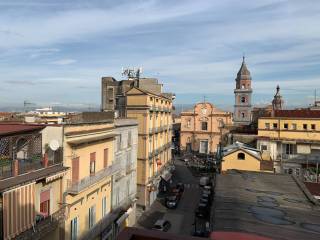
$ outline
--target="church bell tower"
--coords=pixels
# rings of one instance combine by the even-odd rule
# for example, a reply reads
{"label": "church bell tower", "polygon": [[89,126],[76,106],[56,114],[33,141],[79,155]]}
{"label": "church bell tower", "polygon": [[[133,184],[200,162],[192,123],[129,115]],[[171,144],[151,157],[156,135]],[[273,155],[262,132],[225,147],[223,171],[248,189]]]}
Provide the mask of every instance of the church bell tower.
{"label": "church bell tower", "polygon": [[245,61],[245,57],[243,57],[242,65],[241,66],[237,74],[237,76],[235,80],[236,82],[236,87],[234,90],[235,98],[234,113],[233,118],[234,124],[239,125],[249,125],[251,122],[251,114],[252,107],[251,103],[252,99],[251,77],[250,72],[247,67]]}

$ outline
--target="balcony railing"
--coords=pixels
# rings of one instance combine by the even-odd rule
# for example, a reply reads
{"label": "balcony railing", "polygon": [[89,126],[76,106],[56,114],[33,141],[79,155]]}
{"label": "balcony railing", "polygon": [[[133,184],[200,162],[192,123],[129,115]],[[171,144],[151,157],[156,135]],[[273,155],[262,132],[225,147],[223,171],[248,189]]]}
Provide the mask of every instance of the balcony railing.
{"label": "balcony railing", "polygon": [[65,219],[65,207],[62,207],[56,212],[47,217],[40,220],[31,228],[25,231],[18,235],[15,239],[20,240],[38,240],[42,239],[51,232],[55,230],[59,225],[59,223],[63,223]]}
{"label": "balcony railing", "polygon": [[298,157],[296,156],[300,156],[297,154],[282,154],[282,159],[292,159]]}
{"label": "balcony railing", "polygon": [[0,160],[0,179],[2,179],[12,177],[16,175],[19,175],[27,173],[43,168],[57,164],[63,163],[62,162],[62,150],[61,150],[51,159],[45,159],[47,158],[41,156],[41,154],[35,155],[30,158],[11,160],[13,159],[6,159]]}
{"label": "balcony railing", "polygon": [[67,192],[71,194],[77,194],[84,190],[92,185],[97,183],[106,177],[110,176],[114,174],[121,169],[121,165],[117,163],[113,163],[112,165],[98,172],[93,175],[86,177],[77,182],[73,182],[70,180],[68,180],[68,188]]}

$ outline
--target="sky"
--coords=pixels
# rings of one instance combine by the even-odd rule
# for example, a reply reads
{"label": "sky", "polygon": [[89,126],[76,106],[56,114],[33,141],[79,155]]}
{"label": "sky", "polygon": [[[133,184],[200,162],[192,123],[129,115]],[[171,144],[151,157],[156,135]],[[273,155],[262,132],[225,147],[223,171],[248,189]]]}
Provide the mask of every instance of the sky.
{"label": "sky", "polygon": [[143,77],[157,77],[164,85],[165,91],[176,93],[176,104],[191,104],[203,100],[204,96],[215,105],[227,108],[234,104],[234,96],[235,78],[244,54],[252,79],[254,105],[268,104],[272,99],[278,83],[287,106],[304,106],[313,102],[315,89],[318,89],[320,100],[320,0],[303,1],[299,0],[261,0],[257,1],[219,0],[125,0],[104,1],[100,0],[0,0],[0,106],[22,106],[25,100],[43,106],[100,106],[101,76],[113,76],[120,81],[122,67],[143,67]]}

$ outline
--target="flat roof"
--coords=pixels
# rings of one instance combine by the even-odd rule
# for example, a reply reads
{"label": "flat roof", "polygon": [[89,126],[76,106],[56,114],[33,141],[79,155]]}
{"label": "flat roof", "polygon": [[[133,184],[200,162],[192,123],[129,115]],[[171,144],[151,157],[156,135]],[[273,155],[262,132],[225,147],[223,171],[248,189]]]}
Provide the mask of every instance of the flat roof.
{"label": "flat roof", "polygon": [[247,172],[243,171],[233,171],[227,174],[217,175],[214,202],[213,226],[215,231],[230,231],[247,232],[275,239],[305,239],[312,240],[320,239],[320,209],[318,204],[314,204],[307,196],[303,189],[299,187],[295,179],[289,175]]}

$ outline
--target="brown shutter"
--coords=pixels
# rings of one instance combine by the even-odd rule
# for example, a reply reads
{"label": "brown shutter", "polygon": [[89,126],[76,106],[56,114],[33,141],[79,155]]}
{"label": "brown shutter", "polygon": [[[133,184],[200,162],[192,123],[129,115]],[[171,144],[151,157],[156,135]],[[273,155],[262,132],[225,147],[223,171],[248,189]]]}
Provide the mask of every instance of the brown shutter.
{"label": "brown shutter", "polygon": [[108,148],[104,149],[104,167],[105,169],[108,165]]}
{"label": "brown shutter", "polygon": [[79,179],[79,157],[72,159],[72,182],[77,182]]}
{"label": "brown shutter", "polygon": [[94,153],[90,153],[90,162],[93,161],[97,160],[96,159],[96,152],[92,152]]}

